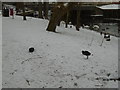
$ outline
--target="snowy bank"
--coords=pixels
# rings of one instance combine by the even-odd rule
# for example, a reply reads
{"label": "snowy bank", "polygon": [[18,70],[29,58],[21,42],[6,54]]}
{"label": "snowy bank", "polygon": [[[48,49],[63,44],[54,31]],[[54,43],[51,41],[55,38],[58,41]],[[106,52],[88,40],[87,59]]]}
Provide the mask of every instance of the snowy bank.
{"label": "snowy bank", "polygon": [[[21,16],[16,16],[15,19],[8,18],[3,17],[3,33],[2,31],[3,38],[3,42],[2,46],[3,50],[2,53],[3,53],[2,57],[3,59],[2,68],[3,66],[2,75],[3,75],[2,80],[3,78],[2,84],[3,88],[43,88],[41,87],[48,88],[117,88],[118,86],[118,82],[110,81],[103,81],[102,78],[116,78],[118,75],[118,38],[112,36],[110,41],[108,42],[104,40],[103,44],[101,47],[100,45],[103,39],[103,36],[96,32],[81,28],[80,31],[76,31],[74,28],[70,28],[58,27],[57,28],[58,33],[47,32],[45,29],[47,28],[48,22],[47,20],[38,19],[36,18],[32,18],[28,17],[27,21],[23,21]],[[87,60],[85,56],[84,57],[81,53],[82,50],[87,50],[91,52],[93,54]],[[28,52],[28,48],[31,47],[31,46],[35,48],[35,52],[31,53]],[[96,78],[101,78],[97,81]]]}

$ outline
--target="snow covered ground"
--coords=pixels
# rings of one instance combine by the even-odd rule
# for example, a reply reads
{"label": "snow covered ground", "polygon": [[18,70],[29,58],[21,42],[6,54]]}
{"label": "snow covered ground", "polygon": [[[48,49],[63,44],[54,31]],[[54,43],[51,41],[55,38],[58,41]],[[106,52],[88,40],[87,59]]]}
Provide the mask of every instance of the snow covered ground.
{"label": "snow covered ground", "polygon": [[[101,44],[103,37],[99,33],[85,29],[80,28],[80,31],[76,31],[75,28],[71,28],[57,27],[57,29],[58,33],[47,32],[45,29],[47,28],[48,22],[49,21],[35,18],[27,17],[27,21],[23,21],[21,16],[16,16],[14,20],[9,17],[3,17],[2,19],[3,29],[2,33],[3,37],[2,44],[2,79],[2,87],[5,88],[117,88],[118,86],[118,82],[110,81],[103,81],[102,78],[117,78],[118,74],[118,38],[116,37],[111,37],[111,41],[104,41],[102,46],[99,45]],[[91,52],[92,54],[87,60],[85,56],[84,57],[81,53],[82,50],[87,50]],[[35,48],[35,52],[31,53],[27,52],[29,47],[33,47]],[[97,81],[96,78],[100,78]]]}
{"label": "snow covered ground", "polygon": [[2,16],[0,14],[0,90],[2,87]]}

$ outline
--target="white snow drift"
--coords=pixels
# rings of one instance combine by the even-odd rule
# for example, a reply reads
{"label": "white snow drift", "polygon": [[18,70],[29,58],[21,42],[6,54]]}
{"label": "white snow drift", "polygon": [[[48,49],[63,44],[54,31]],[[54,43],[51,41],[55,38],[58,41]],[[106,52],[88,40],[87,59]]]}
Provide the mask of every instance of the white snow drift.
{"label": "white snow drift", "polygon": [[[100,45],[103,39],[103,36],[96,32],[81,28],[80,31],[76,31],[74,27],[72,28],[57,27],[57,31],[58,33],[47,32],[45,29],[47,28],[48,22],[47,20],[37,19],[28,17],[26,21],[22,21],[22,17],[16,16],[14,20],[9,17],[3,17],[3,30],[2,34],[3,36],[3,42],[2,46],[3,50],[2,63],[3,70],[2,71],[3,78],[2,84],[3,88],[43,88],[41,87],[48,88],[60,88],[58,87],[67,88],[113,88],[117,88],[118,86],[118,82],[110,81],[103,81],[102,78],[117,78],[118,74],[118,38],[114,37],[111,37],[111,41],[105,41],[105,39],[102,46],[100,46]],[[87,50],[91,52],[92,54],[87,60],[85,56],[84,57],[81,53],[82,50]],[[29,53],[28,49],[30,48],[28,47],[34,47],[35,49],[34,53]],[[96,78],[101,78],[97,81]]]}

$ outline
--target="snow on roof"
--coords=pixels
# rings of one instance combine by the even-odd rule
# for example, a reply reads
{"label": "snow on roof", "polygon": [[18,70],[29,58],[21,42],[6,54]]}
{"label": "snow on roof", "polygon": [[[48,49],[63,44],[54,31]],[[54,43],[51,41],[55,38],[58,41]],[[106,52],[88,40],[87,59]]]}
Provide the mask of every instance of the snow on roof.
{"label": "snow on roof", "polygon": [[14,8],[15,8],[15,6],[6,4],[4,4],[5,7]]}
{"label": "snow on roof", "polygon": [[111,4],[109,5],[104,5],[97,8],[104,9],[120,9],[120,4]]}
{"label": "snow on roof", "polygon": [[101,15],[90,15],[93,16],[104,16],[100,14]]}
{"label": "snow on roof", "polygon": [[[119,2],[119,0],[41,0],[43,3],[43,1],[46,2]],[[0,1],[5,2],[9,2],[7,1],[12,2],[38,2],[40,0],[0,0]]]}

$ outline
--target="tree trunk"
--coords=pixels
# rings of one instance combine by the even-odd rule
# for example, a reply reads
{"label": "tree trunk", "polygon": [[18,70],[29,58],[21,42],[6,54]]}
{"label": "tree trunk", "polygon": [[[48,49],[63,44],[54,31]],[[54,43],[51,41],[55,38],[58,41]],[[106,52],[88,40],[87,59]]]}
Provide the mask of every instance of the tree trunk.
{"label": "tree trunk", "polygon": [[54,7],[52,15],[50,21],[46,30],[48,31],[57,32],[55,30],[57,25],[61,18],[63,16],[74,7],[75,3],[76,2],[69,2],[67,6],[68,7],[64,7],[62,2],[62,4],[59,3]]}
{"label": "tree trunk", "polygon": [[22,9],[23,13],[23,20],[27,20],[26,17],[25,13],[25,9],[24,2],[17,2],[16,4],[16,8],[17,10]]}
{"label": "tree trunk", "polygon": [[55,30],[56,28],[56,21],[50,21],[49,25],[48,26],[47,31],[56,32]]}
{"label": "tree trunk", "polygon": [[42,2],[39,2],[38,5],[39,5],[38,8],[39,14],[39,18],[43,18],[42,13]]}
{"label": "tree trunk", "polygon": [[20,8],[21,10],[23,7],[23,2],[16,2],[16,11],[18,12]]}
{"label": "tree trunk", "polygon": [[23,20],[27,20],[26,17],[25,13],[25,9],[24,2],[23,3],[23,9],[22,7],[23,13]]}
{"label": "tree trunk", "polygon": [[78,10],[77,13],[77,21],[76,19],[77,23],[76,26],[76,30],[80,31],[79,30],[80,26],[80,10]]}
{"label": "tree trunk", "polygon": [[48,19],[48,12],[49,6],[49,2],[44,2],[44,15],[45,19]]}
{"label": "tree trunk", "polygon": [[66,24],[65,27],[67,28],[68,27],[69,17],[69,12],[67,12],[66,20]]}
{"label": "tree trunk", "polygon": [[61,19],[60,21],[59,19],[58,26],[60,26]]}
{"label": "tree trunk", "polygon": [[22,2],[16,2],[16,8],[17,10],[21,9],[23,5],[22,6]]}
{"label": "tree trunk", "polygon": [[55,31],[57,24],[58,26],[58,24],[60,20],[60,16],[57,16],[57,13],[54,13],[51,18],[49,24],[47,28],[47,31],[57,32]]}

